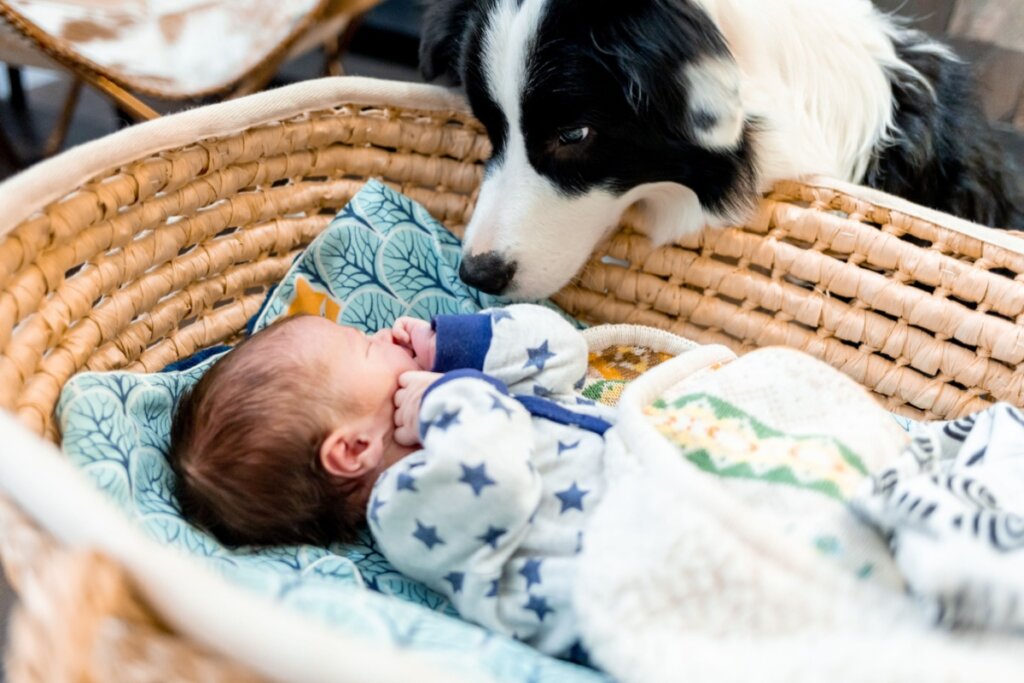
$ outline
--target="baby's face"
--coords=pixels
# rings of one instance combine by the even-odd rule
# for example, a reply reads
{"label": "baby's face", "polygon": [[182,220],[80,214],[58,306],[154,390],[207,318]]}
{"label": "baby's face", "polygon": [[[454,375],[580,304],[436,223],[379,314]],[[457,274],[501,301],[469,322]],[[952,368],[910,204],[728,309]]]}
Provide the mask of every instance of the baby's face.
{"label": "baby's face", "polygon": [[305,317],[295,321],[296,353],[301,357],[314,357],[324,359],[334,371],[322,380],[340,383],[340,389],[354,407],[363,415],[374,415],[389,427],[393,424],[394,395],[398,388],[398,378],[403,373],[420,369],[410,348],[396,342],[393,333],[388,328],[370,336],[354,328],[342,326],[320,317]]}

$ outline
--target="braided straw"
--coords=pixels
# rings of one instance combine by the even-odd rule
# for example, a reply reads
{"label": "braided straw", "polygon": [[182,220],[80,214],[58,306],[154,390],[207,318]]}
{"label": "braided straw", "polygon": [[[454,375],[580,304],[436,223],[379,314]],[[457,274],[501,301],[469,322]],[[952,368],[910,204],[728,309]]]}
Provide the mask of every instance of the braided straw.
{"label": "braided straw", "polygon": [[800,349],[833,365],[872,390],[889,410],[920,419],[946,419],[978,411],[996,399],[1022,404],[1022,361],[1024,357],[1024,277],[1024,255],[831,189],[786,182],[768,196],[748,226],[699,234],[657,249],[628,225],[611,239],[603,253],[617,260],[615,264],[595,258],[576,282],[555,299],[572,314],[595,321],[625,321],[667,329],[700,342],[725,344],[739,353],[775,344]]}
{"label": "braided straw", "polygon": [[[371,176],[417,199],[456,233],[467,223],[489,148],[481,126],[437,90],[386,87],[352,79],[343,87],[332,81],[208,108],[119,133],[97,147],[60,156],[37,175],[9,182],[6,189],[37,187],[9,217],[0,217],[0,404],[41,435],[57,440],[52,414],[61,388],[75,372],[121,368],[150,372],[212,344],[235,340],[271,285],[281,278],[295,256]],[[1022,403],[1024,256],[1011,240],[908,206],[826,183],[782,183],[768,196],[749,225],[690,237],[655,249],[628,218],[599,255],[557,299],[569,312],[594,322],[628,322],[664,328],[701,342],[722,343],[740,352],[774,343],[798,348],[824,360],[873,390],[888,408],[918,418],[955,417],[999,400]],[[248,675],[164,631],[139,603],[118,570],[95,556],[58,552],[24,552],[45,539],[18,514],[0,515],[6,567],[23,591],[34,581],[54,600],[25,599],[15,630],[17,680],[124,680],[118,659],[156,680],[251,680]],[[71,180],[61,166],[109,154],[136,155]],[[54,679],[48,672],[64,656],[88,663],[88,673]],[[143,134],[163,135],[173,124],[192,139],[149,147],[137,143]],[[68,650],[31,653],[27,642],[48,643],[68,637]],[[95,583],[108,596],[73,604]],[[74,574],[78,593],[59,592],[64,576]],[[327,94],[347,89],[364,93],[344,99]],[[244,106],[256,112],[248,124],[238,115]],[[59,601],[64,623],[52,616]],[[194,130],[215,131],[198,140]],[[367,103],[371,89],[381,100]]]}

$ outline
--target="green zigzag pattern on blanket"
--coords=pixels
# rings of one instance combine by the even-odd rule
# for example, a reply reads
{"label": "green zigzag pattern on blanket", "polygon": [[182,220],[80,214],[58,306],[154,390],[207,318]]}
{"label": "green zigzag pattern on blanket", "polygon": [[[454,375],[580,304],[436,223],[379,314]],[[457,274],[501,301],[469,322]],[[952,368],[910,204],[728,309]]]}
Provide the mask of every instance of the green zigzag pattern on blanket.
{"label": "green zigzag pattern on blanket", "polygon": [[856,486],[868,472],[861,459],[848,447],[831,436],[789,434],[773,428],[733,405],[717,397],[702,393],[683,396],[669,402],[659,398],[645,410],[660,431],[683,451],[684,456],[702,470],[720,477],[750,479],[814,490],[840,501],[849,500]]}

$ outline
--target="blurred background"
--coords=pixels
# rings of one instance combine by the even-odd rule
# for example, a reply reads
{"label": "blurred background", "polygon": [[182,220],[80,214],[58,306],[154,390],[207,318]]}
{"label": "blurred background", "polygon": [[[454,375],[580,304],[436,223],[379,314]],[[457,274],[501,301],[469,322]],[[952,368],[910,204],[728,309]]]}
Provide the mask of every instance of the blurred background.
{"label": "blurred background", "polygon": [[[111,133],[136,121],[220,99],[219,95],[169,100],[117,85],[118,64],[114,64],[109,78],[68,51],[94,48],[99,40],[112,38],[79,17],[62,25],[59,34],[25,36],[32,27],[18,21],[40,6],[65,4],[77,9],[92,4],[109,12],[125,7],[137,10],[146,0],[47,0],[0,0],[0,145],[0,180],[56,151]],[[416,64],[422,0],[304,0],[307,6],[318,8],[302,30],[292,30],[279,53],[270,55],[256,71],[232,85],[231,94],[242,94],[324,75],[341,73],[401,80],[419,80]],[[1024,0],[874,0],[880,8],[906,16],[914,26],[946,40],[975,70],[985,111],[1019,164],[1024,169]],[[183,11],[212,5],[273,7],[275,3],[233,0],[180,0]],[[0,633],[4,634],[11,600],[9,588],[0,580]],[[185,35],[165,16],[159,25],[163,35]],[[141,90],[159,90],[159,78],[144,83]],[[302,17],[296,14],[289,27],[302,26]],[[295,7],[299,0],[275,5]]]}
{"label": "blurred background", "polygon": [[[976,70],[985,112],[998,126],[1008,146],[1024,166],[1024,0],[874,0],[881,9],[906,15],[913,25],[948,41]],[[70,69],[27,67],[8,62],[5,74],[0,74],[0,179],[52,152],[111,132],[137,119],[89,85],[84,86],[69,113],[65,104],[73,79]],[[422,0],[347,0],[369,10],[337,32],[344,43],[338,63],[345,74],[417,81],[416,56]],[[330,46],[309,45],[298,54],[283,60],[259,87],[272,87],[323,75]],[[141,99],[157,113],[165,113],[219,99],[211,97],[171,102],[142,95]],[[0,11],[5,4],[17,9],[34,4],[29,0],[0,1]],[[54,133],[66,122],[66,135],[59,141]],[[90,0],[96,4],[110,6],[109,0]],[[0,62],[4,56],[0,31]],[[138,4],[144,0],[124,0],[128,4]],[[334,0],[333,4],[344,4],[344,0]]]}

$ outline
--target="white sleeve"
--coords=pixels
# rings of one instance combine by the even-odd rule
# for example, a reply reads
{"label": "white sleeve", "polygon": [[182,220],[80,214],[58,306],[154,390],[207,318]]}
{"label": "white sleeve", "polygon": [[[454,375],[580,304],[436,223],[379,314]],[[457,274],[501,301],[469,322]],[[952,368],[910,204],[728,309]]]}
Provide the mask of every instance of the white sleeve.
{"label": "white sleeve", "polygon": [[586,375],[588,360],[588,348],[583,335],[571,324],[555,311],[538,305],[520,304],[490,311],[493,319],[492,340],[482,369],[485,373],[504,382],[512,393],[540,396],[567,394],[580,387]]}
{"label": "white sleeve", "polygon": [[489,309],[477,314],[437,316],[432,323],[437,333],[434,371],[443,373],[460,369],[477,369],[503,382],[513,394],[525,394],[535,396],[564,395],[581,385],[587,371],[588,349],[583,335],[555,311],[535,304],[519,304],[503,308]]}
{"label": "white sleeve", "polygon": [[529,459],[534,442],[529,413],[505,393],[503,385],[474,371],[450,372],[429,389],[420,408],[421,439],[425,448],[391,467],[375,486],[368,507],[369,526],[384,555],[400,571],[449,597],[464,618],[503,631],[492,598],[503,567],[528,531],[529,523],[540,501],[542,484]]}

